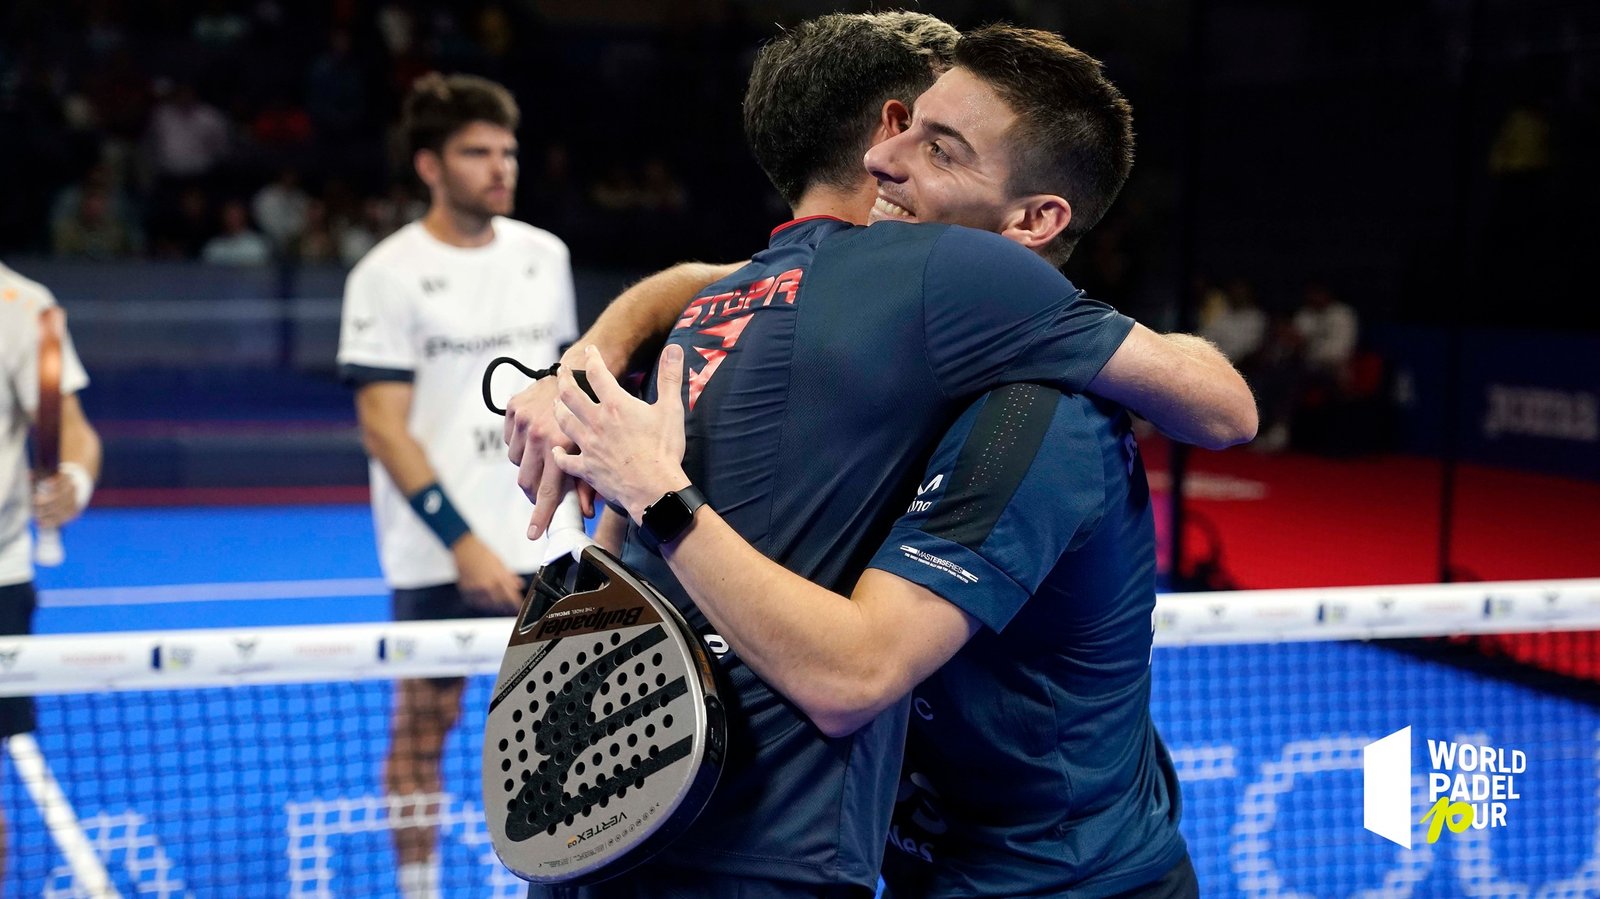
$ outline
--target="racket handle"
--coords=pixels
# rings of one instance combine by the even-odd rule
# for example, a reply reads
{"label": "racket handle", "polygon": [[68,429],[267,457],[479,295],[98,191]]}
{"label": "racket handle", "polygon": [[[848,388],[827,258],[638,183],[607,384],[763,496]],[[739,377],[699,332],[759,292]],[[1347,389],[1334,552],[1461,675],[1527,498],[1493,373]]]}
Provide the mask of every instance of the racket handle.
{"label": "racket handle", "polygon": [[547,542],[544,563],[548,564],[564,555],[570,555],[576,561],[583,549],[595,543],[586,532],[583,518],[575,494],[568,494],[559,505],[546,535]]}
{"label": "racket handle", "polygon": [[34,549],[34,560],[37,565],[44,567],[57,567],[64,563],[65,555],[59,529],[52,527],[39,527]]}

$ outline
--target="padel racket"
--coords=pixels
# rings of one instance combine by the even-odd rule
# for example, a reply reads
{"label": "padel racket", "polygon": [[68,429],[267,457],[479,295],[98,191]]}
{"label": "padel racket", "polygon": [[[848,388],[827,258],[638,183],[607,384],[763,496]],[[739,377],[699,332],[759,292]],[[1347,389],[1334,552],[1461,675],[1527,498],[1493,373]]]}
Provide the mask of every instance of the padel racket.
{"label": "padel racket", "polygon": [[[56,476],[60,466],[62,353],[61,342],[63,316],[59,307],[51,306],[41,311],[40,320],[38,356],[38,403],[34,420],[33,439],[36,476],[41,479]],[[34,550],[34,563],[46,567],[60,566],[64,560],[64,550],[58,528],[39,526]]]}
{"label": "padel racket", "polygon": [[653,856],[692,823],[708,801],[720,775],[726,741],[726,722],[712,654],[671,602],[613,556],[595,545],[548,563],[534,579],[505,654],[488,710],[483,753],[483,800],[491,841],[502,862],[521,878],[537,883],[592,883],[618,875]]}

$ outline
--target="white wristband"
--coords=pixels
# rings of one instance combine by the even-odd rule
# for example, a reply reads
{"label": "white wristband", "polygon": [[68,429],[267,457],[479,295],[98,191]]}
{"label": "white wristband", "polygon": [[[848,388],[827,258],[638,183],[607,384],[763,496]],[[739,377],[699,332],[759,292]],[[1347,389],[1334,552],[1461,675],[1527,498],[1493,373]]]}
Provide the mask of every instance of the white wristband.
{"label": "white wristband", "polygon": [[94,490],[94,481],[86,468],[79,464],[71,462],[63,462],[58,467],[59,473],[67,477],[72,483],[76,508],[80,512],[87,508]]}

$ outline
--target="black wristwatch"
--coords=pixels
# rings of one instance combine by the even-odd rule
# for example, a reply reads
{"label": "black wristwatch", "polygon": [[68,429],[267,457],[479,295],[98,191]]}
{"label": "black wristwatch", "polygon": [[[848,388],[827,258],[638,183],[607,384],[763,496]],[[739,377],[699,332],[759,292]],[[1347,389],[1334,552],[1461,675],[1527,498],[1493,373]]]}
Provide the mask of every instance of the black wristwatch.
{"label": "black wristwatch", "polygon": [[641,535],[655,548],[668,544],[680,537],[691,525],[695,512],[707,503],[706,498],[698,488],[691,485],[680,490],[668,492],[644,510],[640,526]]}

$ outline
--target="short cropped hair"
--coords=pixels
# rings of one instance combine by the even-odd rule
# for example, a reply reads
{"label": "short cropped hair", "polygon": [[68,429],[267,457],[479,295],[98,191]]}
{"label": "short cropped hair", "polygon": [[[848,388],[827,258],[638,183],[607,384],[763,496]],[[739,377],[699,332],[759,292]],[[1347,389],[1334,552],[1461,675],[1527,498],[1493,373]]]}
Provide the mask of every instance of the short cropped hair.
{"label": "short cropped hair", "polygon": [[410,154],[427,149],[439,154],[451,136],[473,122],[482,121],[515,131],[520,121],[520,111],[511,93],[500,84],[477,76],[460,74],[446,75],[431,73],[418,79],[403,104],[402,125]]}
{"label": "short cropped hair", "polygon": [[812,18],[790,28],[760,49],[743,103],[746,138],[756,159],[784,200],[792,206],[813,186],[853,187],[864,175],[862,160],[885,101],[898,98],[909,105],[949,66],[960,34],[945,22],[926,14],[896,11],[864,14],[830,14]]}
{"label": "short cropped hair", "polygon": [[1057,267],[1067,260],[1079,239],[1108,211],[1131,171],[1135,146],[1131,107],[1104,73],[1101,63],[1051,32],[993,24],[963,35],[955,54],[955,66],[968,71],[993,88],[1019,118],[1008,137],[1014,150],[1007,190],[1014,196],[1046,192],[1064,197],[1072,206],[1072,217],[1067,228],[1042,251]]}

